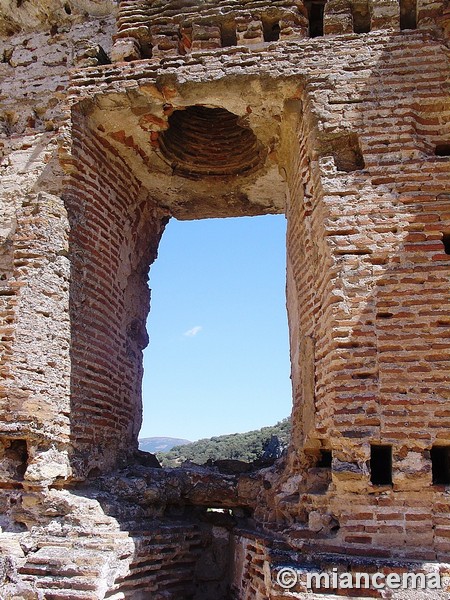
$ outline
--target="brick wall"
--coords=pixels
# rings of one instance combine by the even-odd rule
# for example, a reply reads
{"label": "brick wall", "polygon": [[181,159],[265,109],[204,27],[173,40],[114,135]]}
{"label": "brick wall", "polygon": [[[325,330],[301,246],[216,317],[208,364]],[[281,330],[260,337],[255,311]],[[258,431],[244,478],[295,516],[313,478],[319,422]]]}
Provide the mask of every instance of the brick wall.
{"label": "brick wall", "polygon": [[[294,394],[294,433],[288,470],[299,471],[298,479],[289,475],[275,486],[271,509],[300,531],[292,532],[293,543],[299,547],[363,555],[445,558],[446,502],[442,486],[432,484],[431,445],[449,443],[445,406],[448,396],[447,376],[450,357],[445,329],[449,309],[447,287],[449,262],[442,239],[449,227],[446,201],[450,165],[448,157],[435,155],[435,148],[448,139],[448,97],[443,86],[447,64],[443,54],[410,38],[408,47],[416,56],[413,73],[404,42],[398,51],[399,37],[393,36],[364,84],[354,70],[351,95],[347,82],[330,92],[325,83],[312,75],[308,83],[310,94],[302,99],[303,112],[298,134],[300,151],[292,166],[288,210],[288,290]],[[392,445],[393,485],[381,486],[371,482],[371,444]],[[338,122],[357,134],[365,164],[349,169],[346,161],[350,155],[348,134],[339,140]],[[317,468],[321,449],[332,449],[333,461],[327,477],[325,468]],[[328,541],[309,538],[318,511],[324,517],[319,528]],[[354,521],[355,500],[363,518]],[[320,496],[307,494],[310,487],[321,489]],[[324,497],[323,478],[332,481]],[[320,124],[314,129],[314,117]]]}
{"label": "brick wall", "polygon": [[[426,590],[425,594],[438,598],[444,598],[449,589],[448,564],[432,564],[421,561],[398,561],[378,560],[376,564],[358,556],[354,558],[316,554],[309,558],[300,553],[296,553],[283,546],[282,542],[269,536],[260,536],[238,530],[233,537],[232,543],[234,562],[231,578],[231,597],[235,600],[277,600],[309,598],[334,598],[338,597],[379,598],[385,597],[387,592],[391,598],[404,598],[406,594],[419,598],[422,593],[419,589],[398,590],[365,589],[364,583],[359,589],[341,586],[337,577],[338,587],[333,587],[333,574],[340,575],[344,573],[353,575],[355,582],[357,573],[366,573],[370,576],[376,573],[383,575],[377,582],[385,581],[391,572],[399,575],[400,579],[407,573],[423,574],[424,578],[431,577],[430,581],[435,581],[434,577],[439,574],[442,590]],[[277,583],[277,575],[284,569],[290,569],[296,573],[297,581],[289,589],[285,589]],[[320,588],[311,589],[307,582],[307,573],[329,574],[331,586],[327,589],[323,579]]]}
{"label": "brick wall", "polygon": [[148,269],[155,256],[163,225],[154,205],[114,149],[88,129],[79,116],[74,115],[72,132],[75,143],[73,152],[74,168],[69,187],[65,195],[70,220],[72,362],[71,385],[71,437],[76,453],[76,467],[85,475],[92,468],[115,464],[120,457],[123,461],[136,448],[141,419],[142,350],[148,343],[145,323],[149,306]]}
{"label": "brick wall", "polygon": [[160,58],[169,56],[184,55],[192,52],[238,45],[253,45],[294,37],[308,37],[308,11],[301,1],[293,0],[268,2],[235,2],[223,3],[212,0],[202,3],[201,10],[193,3],[159,2],[135,1],[120,2],[118,21],[118,29],[113,54],[115,60],[132,60],[138,58]]}
{"label": "brick wall", "polygon": [[199,524],[169,522],[157,523],[150,521],[145,529],[139,522],[139,531],[131,532],[135,546],[134,555],[127,575],[117,579],[105,598],[116,598],[118,594],[123,594],[122,598],[131,599],[144,598],[151,594],[154,598],[177,599],[181,597],[202,600],[214,597],[219,600],[227,598],[229,561],[229,534],[226,529]]}
{"label": "brick wall", "polygon": [[[449,112],[445,88],[446,54],[430,34],[418,32],[370,34],[368,39],[355,35],[282,43],[275,48],[253,52],[253,62],[242,50],[246,78],[273,72],[275,63],[279,79],[297,76],[300,89],[286,98],[277,161],[286,171],[289,190],[288,215],[288,295],[294,392],[294,437],[286,472],[262,497],[257,514],[265,522],[300,526],[293,543],[359,552],[415,555],[412,545],[404,541],[416,531],[412,518],[394,526],[380,524],[376,537],[348,523],[345,508],[362,494],[377,523],[394,507],[404,512],[409,498],[414,507],[428,511],[443,500],[442,490],[432,485],[429,452],[434,441],[447,442],[445,422],[440,426],[435,422],[446,396],[444,380],[448,369],[445,339],[439,338],[440,357],[436,354],[433,331],[444,331],[441,313],[449,312],[443,290],[447,260],[441,236],[447,226],[441,197],[448,179],[448,157],[434,155],[435,147],[446,143],[445,116]],[[165,60],[160,71],[168,80],[175,75],[181,83],[172,97],[173,105],[185,103],[182,82],[192,80],[199,83],[234,75],[239,54],[227,63],[228,52],[209,51],[195,58],[195,72],[191,58]],[[138,77],[141,83],[155,80],[153,61],[111,65],[106,73],[99,67],[75,73],[73,93],[95,99],[97,85],[105,92],[116,92],[122,78]],[[379,487],[370,482],[370,444],[393,444],[393,487]],[[329,539],[310,541],[311,523],[319,516],[327,523]],[[434,536],[424,536],[421,550],[435,556],[442,543]],[[419,285],[421,291],[429,280],[428,297],[436,295],[438,315],[423,293],[412,295],[411,285]],[[332,451],[332,468],[317,467],[321,450]],[[413,419],[410,400],[415,398],[421,412]],[[403,366],[390,370],[389,351]],[[403,311],[415,297],[414,319]],[[401,422],[394,407],[405,401]],[[425,438],[423,432],[424,414],[430,419]],[[420,198],[440,208],[431,212]],[[402,380],[409,383],[405,395],[398,383]],[[390,509],[380,509],[386,495]],[[323,491],[320,495],[308,493],[318,487]],[[419,320],[417,302],[424,307]],[[388,335],[400,342],[394,347]],[[395,328],[390,327],[391,320],[398,318]],[[346,51],[337,55],[338,46]]]}
{"label": "brick wall", "polygon": [[[24,478],[32,483],[70,477],[69,451],[70,375],[70,324],[68,312],[70,267],[68,257],[68,226],[66,209],[61,198],[65,176],[58,159],[58,130],[67,118],[65,99],[67,95],[68,69],[75,64],[83,64],[96,42],[109,51],[115,19],[109,14],[100,19],[81,18],[77,10],[57,27],[47,22],[27,23],[27,19],[38,19],[38,13],[30,15],[27,7],[22,11],[2,15],[2,36],[0,44],[0,74],[2,93],[0,116],[0,149],[2,178],[0,251],[1,261],[1,324],[0,359],[2,379],[0,386],[1,407],[0,432],[2,464],[0,482],[1,486],[20,485]],[[98,64],[95,53],[91,53],[90,64]],[[51,20],[51,10],[45,14]],[[86,38],[93,40],[92,44],[86,43]],[[19,26],[15,19],[23,20]]]}
{"label": "brick wall", "polygon": [[[5,235],[2,245],[5,270],[2,274],[2,337],[1,346],[2,364],[0,433],[2,462],[5,466],[0,481],[7,486],[17,480],[9,463],[19,461],[20,481],[26,476],[29,481],[69,475],[67,454],[69,397],[69,346],[70,328],[66,308],[69,295],[69,262],[67,258],[67,224],[64,204],[55,192],[61,181],[61,173],[54,159],[55,144],[50,135],[31,136],[17,145],[5,161],[3,171],[3,203],[6,219],[2,231]],[[53,467],[43,476],[41,467],[46,462],[53,462]],[[14,450],[21,446],[19,454]]]}
{"label": "brick wall", "polygon": [[446,27],[446,18],[443,14],[442,3],[431,0],[400,0],[331,0],[320,2],[296,0],[277,0],[270,2],[258,0],[246,2],[210,0],[203,2],[200,9],[195,3],[180,3],[176,1],[149,2],[145,0],[125,0],[120,3],[118,18],[118,29],[112,54],[113,60],[133,60],[152,57],[160,59],[171,56],[184,55],[193,52],[242,45],[252,47],[281,40],[298,39],[334,34],[365,33],[382,29],[433,29],[437,27]]}

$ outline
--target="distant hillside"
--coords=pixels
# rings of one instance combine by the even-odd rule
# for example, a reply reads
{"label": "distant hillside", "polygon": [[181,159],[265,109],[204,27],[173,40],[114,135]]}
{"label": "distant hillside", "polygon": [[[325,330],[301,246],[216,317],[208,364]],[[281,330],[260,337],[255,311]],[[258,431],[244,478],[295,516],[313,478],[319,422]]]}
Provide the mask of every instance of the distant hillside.
{"label": "distant hillside", "polygon": [[190,441],[183,439],[174,438],[166,437],[151,437],[149,438],[145,438],[139,439],[139,449],[146,452],[154,453],[167,452],[171,450],[174,446],[180,447],[191,443]]}
{"label": "distant hillside", "polygon": [[278,438],[281,449],[287,447],[290,438],[291,424],[290,418],[286,418],[276,425],[240,434],[227,435],[200,440],[186,445],[173,447],[169,452],[158,452],[158,458],[163,466],[172,467],[179,465],[187,460],[191,461],[197,464],[204,464],[209,460],[223,460],[228,459],[245,461],[249,463],[262,458],[267,450],[273,445],[274,438]]}

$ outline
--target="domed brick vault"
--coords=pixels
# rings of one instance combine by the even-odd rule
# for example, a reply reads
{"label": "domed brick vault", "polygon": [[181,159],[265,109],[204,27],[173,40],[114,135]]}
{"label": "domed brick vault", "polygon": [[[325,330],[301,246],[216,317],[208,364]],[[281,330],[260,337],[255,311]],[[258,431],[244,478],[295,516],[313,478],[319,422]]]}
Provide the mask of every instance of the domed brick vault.
{"label": "domed brick vault", "polygon": [[[134,0],[123,1],[1,0],[0,5],[0,149],[1,153],[0,256],[0,598],[11,600],[172,599],[257,600],[307,597],[302,581],[288,591],[279,586],[276,575],[285,565],[301,570],[441,573],[442,590],[388,592],[399,598],[448,598],[446,574],[450,572],[450,197],[449,0]],[[159,469],[136,446],[141,420],[142,351],[148,342],[145,325],[150,302],[147,276],[167,220],[259,215],[284,212],[287,220],[287,293],[293,389],[293,432],[288,454],[268,468],[234,476],[209,468]],[[386,597],[387,590],[359,590],[358,595]],[[210,507],[227,509],[226,515],[207,511]],[[334,590],[345,597],[356,591]]]}

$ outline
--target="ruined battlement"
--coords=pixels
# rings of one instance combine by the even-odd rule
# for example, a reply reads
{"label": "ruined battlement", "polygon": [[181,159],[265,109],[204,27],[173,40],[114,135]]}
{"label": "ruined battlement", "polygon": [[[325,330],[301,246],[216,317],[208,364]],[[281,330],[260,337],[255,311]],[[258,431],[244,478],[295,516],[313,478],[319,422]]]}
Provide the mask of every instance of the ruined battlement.
{"label": "ruined battlement", "polygon": [[188,2],[179,1],[159,2],[144,1],[120,2],[116,40],[112,55],[114,60],[134,60],[142,58],[175,56],[208,49],[242,46],[254,47],[265,43],[335,34],[356,33],[360,34],[378,30],[435,29],[443,26],[443,10],[439,3],[418,3],[408,0],[385,2],[366,0],[296,0],[267,2],[260,0],[222,2],[218,1]]}

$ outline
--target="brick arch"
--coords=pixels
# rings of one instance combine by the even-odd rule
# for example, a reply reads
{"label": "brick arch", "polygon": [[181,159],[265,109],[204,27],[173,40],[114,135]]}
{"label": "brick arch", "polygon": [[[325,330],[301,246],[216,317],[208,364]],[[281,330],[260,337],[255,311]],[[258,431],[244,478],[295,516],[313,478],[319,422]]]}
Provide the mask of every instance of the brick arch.
{"label": "brick arch", "polygon": [[176,110],[170,115],[168,120],[169,128],[160,135],[159,142],[160,151],[176,172],[184,176],[198,178],[215,176],[228,177],[247,173],[260,167],[264,159],[263,150],[251,128],[242,126],[239,116],[221,108],[198,105],[188,107],[183,110]]}

